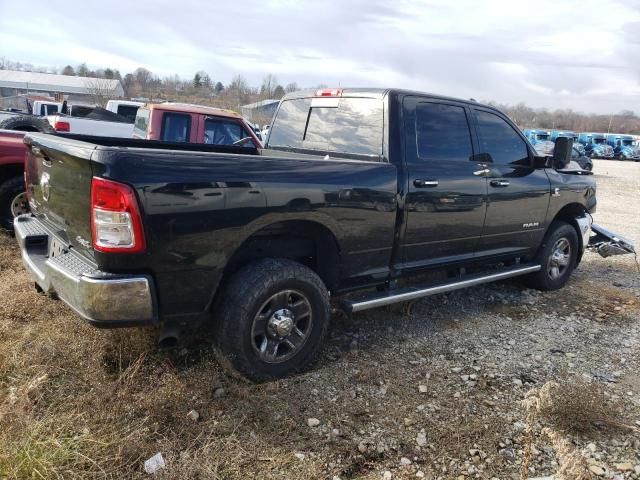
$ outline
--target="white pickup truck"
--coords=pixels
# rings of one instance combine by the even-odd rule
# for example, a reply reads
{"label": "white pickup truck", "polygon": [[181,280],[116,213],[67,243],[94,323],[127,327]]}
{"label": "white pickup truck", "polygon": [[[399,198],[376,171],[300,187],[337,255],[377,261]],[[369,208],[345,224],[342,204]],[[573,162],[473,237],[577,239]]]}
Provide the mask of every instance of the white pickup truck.
{"label": "white pickup truck", "polygon": [[133,131],[133,120],[128,116],[121,115],[100,107],[91,107],[75,105],[71,109],[71,115],[65,115],[59,114],[46,116],[46,119],[57,132],[61,132],[88,135],[127,138],[131,138]]}

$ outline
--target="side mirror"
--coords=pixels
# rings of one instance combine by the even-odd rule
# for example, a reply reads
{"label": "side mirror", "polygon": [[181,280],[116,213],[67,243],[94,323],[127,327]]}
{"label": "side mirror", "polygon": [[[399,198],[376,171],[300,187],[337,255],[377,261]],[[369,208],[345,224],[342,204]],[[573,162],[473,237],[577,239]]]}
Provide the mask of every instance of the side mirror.
{"label": "side mirror", "polygon": [[551,167],[551,160],[553,160],[549,157],[536,155],[533,159],[533,168],[538,169],[547,168]]}
{"label": "side mirror", "polygon": [[552,167],[557,170],[561,170],[567,167],[571,160],[571,156],[573,144],[573,138],[563,137],[558,137],[556,140],[553,155]]}

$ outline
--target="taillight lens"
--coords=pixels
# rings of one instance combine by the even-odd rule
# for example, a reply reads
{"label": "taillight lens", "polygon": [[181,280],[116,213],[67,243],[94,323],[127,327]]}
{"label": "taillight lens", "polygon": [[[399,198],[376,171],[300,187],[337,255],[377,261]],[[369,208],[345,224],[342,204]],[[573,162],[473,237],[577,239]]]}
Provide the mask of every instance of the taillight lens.
{"label": "taillight lens", "polygon": [[118,252],[125,253],[138,253],[145,250],[145,242],[140,212],[134,191],[129,186],[103,178],[93,177],[91,185],[91,210],[92,240],[94,249],[101,252],[110,253]]}
{"label": "taillight lens", "polygon": [[58,132],[70,132],[70,126],[69,122],[60,121],[56,121],[54,124],[54,129]]}

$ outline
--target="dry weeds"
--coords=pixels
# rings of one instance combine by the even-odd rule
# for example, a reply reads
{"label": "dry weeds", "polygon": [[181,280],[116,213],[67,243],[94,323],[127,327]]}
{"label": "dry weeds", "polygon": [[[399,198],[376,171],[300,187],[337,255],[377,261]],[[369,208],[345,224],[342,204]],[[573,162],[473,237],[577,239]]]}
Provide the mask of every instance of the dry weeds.
{"label": "dry weeds", "polygon": [[[168,467],[155,477],[168,479],[303,478],[380,479],[384,470],[392,470],[395,478],[413,478],[420,468],[428,478],[482,477],[517,478],[525,463],[524,475],[537,476],[554,473],[577,479],[584,473],[580,447],[584,438],[597,438],[600,445],[610,437],[620,440],[622,455],[632,458],[637,432],[624,428],[629,417],[640,419],[638,403],[617,405],[611,394],[640,389],[629,377],[640,368],[637,352],[624,342],[637,342],[640,307],[635,270],[618,261],[607,279],[600,282],[601,263],[584,263],[567,291],[534,295],[532,304],[524,302],[530,294],[517,285],[503,284],[439,297],[356,316],[353,322],[335,321],[331,340],[318,367],[305,375],[261,385],[250,385],[224,375],[206,342],[195,340],[172,351],[157,351],[152,332],[140,330],[101,331],[84,324],[65,305],[37,294],[22,267],[13,239],[0,234],[0,478],[148,478],[141,468],[144,460],[161,451]],[[587,381],[583,386],[561,381],[602,370],[624,372],[618,383],[602,387]],[[540,386],[554,379],[545,390],[554,401],[542,400],[534,418],[520,403],[527,389]],[[310,429],[305,421],[312,416],[321,420],[321,426]],[[629,287],[604,286],[613,276]],[[186,416],[193,408],[201,415],[197,423]],[[411,465],[400,465],[400,457],[410,458]],[[573,370],[571,378],[561,375],[566,369]],[[478,376],[473,383],[460,377]],[[302,461],[294,453],[306,455]]]}

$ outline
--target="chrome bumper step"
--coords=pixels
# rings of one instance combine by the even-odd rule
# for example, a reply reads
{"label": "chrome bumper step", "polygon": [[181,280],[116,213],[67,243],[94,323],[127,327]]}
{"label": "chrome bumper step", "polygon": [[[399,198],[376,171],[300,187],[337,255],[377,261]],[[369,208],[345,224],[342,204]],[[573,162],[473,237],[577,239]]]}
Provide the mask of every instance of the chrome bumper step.
{"label": "chrome bumper step", "polygon": [[465,275],[464,277],[458,277],[449,281],[420,286],[415,286],[386,291],[381,293],[376,292],[365,297],[348,299],[344,301],[344,306],[348,312],[356,312],[420,298],[492,282],[535,272],[541,270],[541,265],[517,265],[512,267],[508,267],[488,274]]}

